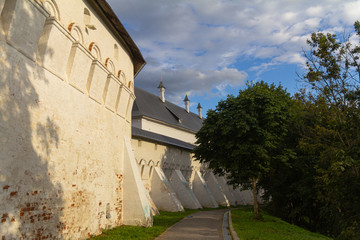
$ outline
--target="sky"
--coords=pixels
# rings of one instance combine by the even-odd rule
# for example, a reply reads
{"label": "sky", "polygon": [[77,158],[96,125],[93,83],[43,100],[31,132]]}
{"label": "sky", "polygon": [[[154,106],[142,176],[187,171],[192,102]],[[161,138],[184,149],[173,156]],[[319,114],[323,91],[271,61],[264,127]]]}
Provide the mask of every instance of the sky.
{"label": "sky", "polygon": [[183,107],[183,100],[186,93],[190,100],[190,111],[197,113],[197,107],[199,101],[205,114],[209,108],[214,110],[219,100],[226,99],[228,94],[237,95],[240,89],[244,89],[247,81],[264,81],[269,83],[282,84],[292,95],[304,86],[297,74],[304,73],[305,60],[301,52],[308,49],[306,42],[310,37],[311,33],[320,31],[333,33],[340,36],[352,33],[354,21],[360,20],[360,0],[108,0],[108,2],[140,50],[147,63],[135,79],[135,85],[158,96],[158,87],[161,78],[166,88],[165,99]]}

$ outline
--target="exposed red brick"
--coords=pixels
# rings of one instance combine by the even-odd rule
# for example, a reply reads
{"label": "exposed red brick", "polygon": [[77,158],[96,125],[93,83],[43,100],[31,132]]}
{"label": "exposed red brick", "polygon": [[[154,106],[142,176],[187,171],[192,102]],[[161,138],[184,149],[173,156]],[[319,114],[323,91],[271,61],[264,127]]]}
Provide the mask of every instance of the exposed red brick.
{"label": "exposed red brick", "polygon": [[12,197],[18,194],[16,193],[18,192],[11,192],[10,195],[10,197]]}
{"label": "exposed red brick", "polygon": [[34,191],[32,195],[33,195],[33,196],[38,194],[38,191]]}
{"label": "exposed red brick", "polygon": [[2,216],[2,218],[4,218],[8,217],[8,214],[6,213],[5,212]]}
{"label": "exposed red brick", "polygon": [[74,207],[75,205],[76,204],[71,204],[71,207]]}
{"label": "exposed red brick", "polygon": [[13,218],[12,217],[11,222],[15,222],[15,218]]}
{"label": "exposed red brick", "polygon": [[[5,185],[4,187],[3,185],[3,190],[5,190],[9,189],[10,186],[9,185]],[[4,237],[4,236],[3,235],[3,237]]]}
{"label": "exposed red brick", "polygon": [[2,224],[4,222],[6,222],[6,218],[2,218],[1,220]]}
{"label": "exposed red brick", "polygon": [[99,206],[103,205],[102,204],[102,202],[99,202]]}
{"label": "exposed red brick", "polygon": [[19,215],[20,217],[24,216],[24,212],[22,211],[20,211]]}
{"label": "exposed red brick", "polygon": [[73,184],[72,187],[76,187],[76,184]]}

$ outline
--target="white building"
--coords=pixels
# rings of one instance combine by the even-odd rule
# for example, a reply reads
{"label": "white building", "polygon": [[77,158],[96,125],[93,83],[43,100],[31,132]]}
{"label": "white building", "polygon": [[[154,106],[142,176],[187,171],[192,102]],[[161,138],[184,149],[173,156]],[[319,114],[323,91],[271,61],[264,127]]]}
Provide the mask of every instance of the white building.
{"label": "white building", "polygon": [[193,208],[227,206],[247,203],[252,199],[248,192],[242,192],[235,190],[228,186],[224,177],[215,176],[209,169],[193,159],[191,151],[195,146],[195,134],[201,128],[203,120],[201,113],[201,107],[199,103],[198,108],[198,115],[189,111],[189,99],[186,95],[184,99],[185,109],[165,100],[165,88],[161,80],[159,87],[159,96],[154,95],[141,89],[135,87],[136,100],[135,100],[132,112],[132,143],[134,150],[135,157],[138,163],[142,180],[153,201],[153,209],[172,211],[180,211],[184,208]]}
{"label": "white building", "polygon": [[134,99],[134,78],[145,64],[144,60],[139,50],[105,0],[0,0],[0,216],[0,239],[82,239],[101,233],[102,229],[127,224],[152,226],[152,218],[145,190],[141,182],[131,146],[131,111]]}

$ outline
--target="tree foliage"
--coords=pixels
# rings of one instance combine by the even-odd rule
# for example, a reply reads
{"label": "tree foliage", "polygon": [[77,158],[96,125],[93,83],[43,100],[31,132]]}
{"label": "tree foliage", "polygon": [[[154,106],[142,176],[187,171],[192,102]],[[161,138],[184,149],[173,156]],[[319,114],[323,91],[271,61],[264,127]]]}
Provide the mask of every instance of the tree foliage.
{"label": "tree foliage", "polygon": [[[268,182],[269,195],[273,197],[273,204],[276,214],[290,222],[301,225],[340,239],[360,239],[360,179],[359,175],[360,159],[360,141],[359,76],[360,70],[359,65],[360,47],[347,37],[340,40],[335,34],[313,33],[308,43],[312,50],[304,53],[307,60],[306,64],[307,68],[301,79],[310,86],[310,91],[303,90],[296,94],[294,98],[295,103],[292,107],[293,118],[289,120],[287,147],[293,149],[297,157],[289,159],[288,164],[274,169],[273,179]],[[360,23],[355,22],[355,34],[360,37]]]}
{"label": "tree foliage", "polygon": [[307,90],[301,90],[292,98],[280,87],[263,83],[251,84],[236,97],[230,96],[225,100],[220,102],[215,110],[210,110],[202,128],[197,135],[197,146],[194,152],[197,159],[206,163],[219,174],[226,174],[230,183],[247,188],[251,187],[251,179],[255,179],[256,187],[261,187],[265,192],[264,196],[272,205],[275,214],[292,223],[307,227],[314,231],[322,232],[337,239],[351,240],[360,239],[360,22],[355,22],[354,27],[354,34],[340,38],[336,35],[318,32],[312,34],[308,42],[311,49],[303,53],[307,60],[305,73],[300,77],[308,86]]}
{"label": "tree foliage", "polygon": [[287,132],[287,122],[289,118],[289,113],[290,97],[282,87],[278,87],[262,82],[254,84],[248,84],[246,89],[240,91],[238,97],[230,96],[225,100],[219,102],[215,110],[209,110],[207,116],[200,131],[196,134],[198,146],[194,150],[195,158],[201,161],[209,164],[209,167],[219,174],[226,174],[229,182],[234,185],[240,185],[244,188],[252,188],[254,193],[254,213],[257,218],[257,207],[256,188],[261,187],[262,179],[266,174],[270,173],[274,162],[280,161],[285,163],[291,152],[284,148],[282,143]]}

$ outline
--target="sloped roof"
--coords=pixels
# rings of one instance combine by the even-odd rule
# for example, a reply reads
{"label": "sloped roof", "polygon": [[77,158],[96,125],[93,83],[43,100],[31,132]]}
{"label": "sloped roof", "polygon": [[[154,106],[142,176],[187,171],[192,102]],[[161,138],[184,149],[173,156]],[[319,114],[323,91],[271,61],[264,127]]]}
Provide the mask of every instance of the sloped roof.
{"label": "sloped roof", "polygon": [[196,132],[201,128],[203,120],[197,114],[190,112],[188,113],[185,109],[167,101],[163,102],[161,100],[159,97],[153,94],[136,87],[135,88],[135,94],[136,98],[133,106],[132,113],[132,117],[135,118],[143,116],[158,120],[173,126],[176,127],[182,128]]}
{"label": "sloped roof", "polygon": [[147,131],[134,127],[132,127],[132,137],[134,138],[138,138],[152,141],[156,142],[170,145],[175,146],[189,150],[191,150],[196,146],[194,145],[189,143],[173,138],[162,135]]}

